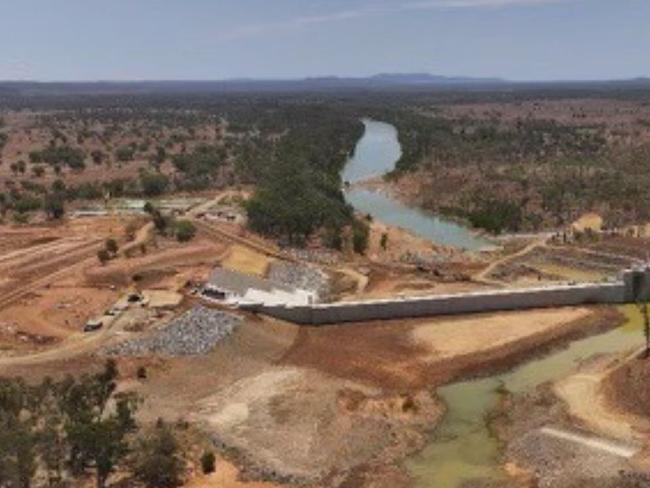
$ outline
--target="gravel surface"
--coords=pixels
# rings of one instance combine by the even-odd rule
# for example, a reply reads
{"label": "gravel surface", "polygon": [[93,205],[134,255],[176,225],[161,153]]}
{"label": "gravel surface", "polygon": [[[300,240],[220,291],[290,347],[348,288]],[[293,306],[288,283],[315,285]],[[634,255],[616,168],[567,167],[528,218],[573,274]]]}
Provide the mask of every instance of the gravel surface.
{"label": "gravel surface", "polygon": [[301,261],[306,261],[312,263],[327,265],[333,265],[340,264],[342,260],[340,254],[333,251],[307,249],[289,248],[284,250],[285,255]]}
{"label": "gravel surface", "polygon": [[169,355],[195,355],[208,353],[220,341],[231,334],[236,327],[241,323],[241,319],[221,311],[215,310],[200,306],[197,306],[146,336],[133,339],[109,348],[104,352],[108,354],[123,355],[145,355],[155,353]]}
{"label": "gravel surface", "polygon": [[323,272],[316,268],[304,265],[281,261],[275,261],[270,266],[268,274],[268,278],[271,282],[287,286],[294,288],[298,288],[317,293],[319,297],[325,296],[329,290],[328,279]]}
{"label": "gravel surface", "polygon": [[537,431],[533,431],[513,441],[509,446],[509,450],[516,450],[518,460],[523,467],[531,469],[536,473],[538,488],[564,488],[571,485],[580,486],[580,480],[592,480],[589,486],[598,487],[594,480],[606,480],[618,478],[628,467],[626,460],[609,453],[587,447],[571,442],[546,436]]}

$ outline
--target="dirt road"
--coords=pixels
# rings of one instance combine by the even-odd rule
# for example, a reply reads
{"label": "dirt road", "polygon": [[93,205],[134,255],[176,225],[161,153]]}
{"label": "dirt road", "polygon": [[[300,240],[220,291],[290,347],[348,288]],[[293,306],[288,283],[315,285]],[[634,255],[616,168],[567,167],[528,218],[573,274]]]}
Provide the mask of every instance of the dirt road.
{"label": "dirt road", "polygon": [[550,236],[548,234],[544,234],[537,237],[523,248],[515,253],[506,256],[491,263],[484,269],[472,277],[476,281],[482,283],[502,287],[507,283],[490,278],[490,276],[498,267],[508,263],[510,261],[525,255],[540,247],[545,247]]}

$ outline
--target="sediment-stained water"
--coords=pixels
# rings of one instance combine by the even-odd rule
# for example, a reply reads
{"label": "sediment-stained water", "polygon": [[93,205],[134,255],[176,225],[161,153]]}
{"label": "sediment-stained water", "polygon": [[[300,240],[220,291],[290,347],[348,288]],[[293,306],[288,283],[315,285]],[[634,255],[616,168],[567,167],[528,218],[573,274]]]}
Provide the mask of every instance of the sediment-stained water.
{"label": "sediment-stained water", "polygon": [[460,382],[438,389],[438,393],[447,405],[448,411],[435,432],[431,443],[419,454],[407,460],[406,467],[415,480],[415,488],[458,488],[464,481],[475,478],[485,478],[497,480],[505,476],[500,466],[500,447],[498,442],[490,433],[485,422],[486,415],[498,406],[499,396],[504,389],[515,394],[531,390],[543,383],[565,377],[578,367],[579,363],[597,354],[622,352],[640,346],[643,341],[641,317],[634,306],[625,306],[623,310],[627,319],[623,325],[611,331],[573,342],[569,347],[523,364],[507,373],[476,380]]}

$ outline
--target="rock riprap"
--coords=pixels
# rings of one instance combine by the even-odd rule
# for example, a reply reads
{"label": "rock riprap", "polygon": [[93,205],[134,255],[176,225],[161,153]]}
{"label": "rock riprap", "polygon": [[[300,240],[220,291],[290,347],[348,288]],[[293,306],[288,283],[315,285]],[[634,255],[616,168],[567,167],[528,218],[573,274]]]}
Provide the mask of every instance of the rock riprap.
{"label": "rock riprap", "polygon": [[196,306],[159,329],[152,331],[149,335],[129,340],[107,349],[105,353],[116,355],[144,355],[153,354],[176,355],[193,355],[204,354],[212,350],[217,343],[230,335],[241,322],[240,318],[222,311],[212,309],[201,306]]}

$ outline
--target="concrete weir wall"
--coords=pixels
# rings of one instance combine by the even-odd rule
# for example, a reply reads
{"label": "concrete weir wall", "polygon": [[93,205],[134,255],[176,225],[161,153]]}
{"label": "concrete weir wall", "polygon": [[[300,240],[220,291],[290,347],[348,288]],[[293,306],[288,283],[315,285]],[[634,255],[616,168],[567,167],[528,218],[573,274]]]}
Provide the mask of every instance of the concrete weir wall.
{"label": "concrete weir wall", "polygon": [[620,281],[601,283],[592,283],[573,285],[563,285],[524,289],[498,290],[449,295],[402,298],[294,306],[284,305],[242,304],[240,308],[265,314],[295,323],[309,325],[320,325],[347,322],[356,322],[483,312],[515,310],[588,304],[619,304],[641,300],[650,300],[650,268],[623,271]]}

